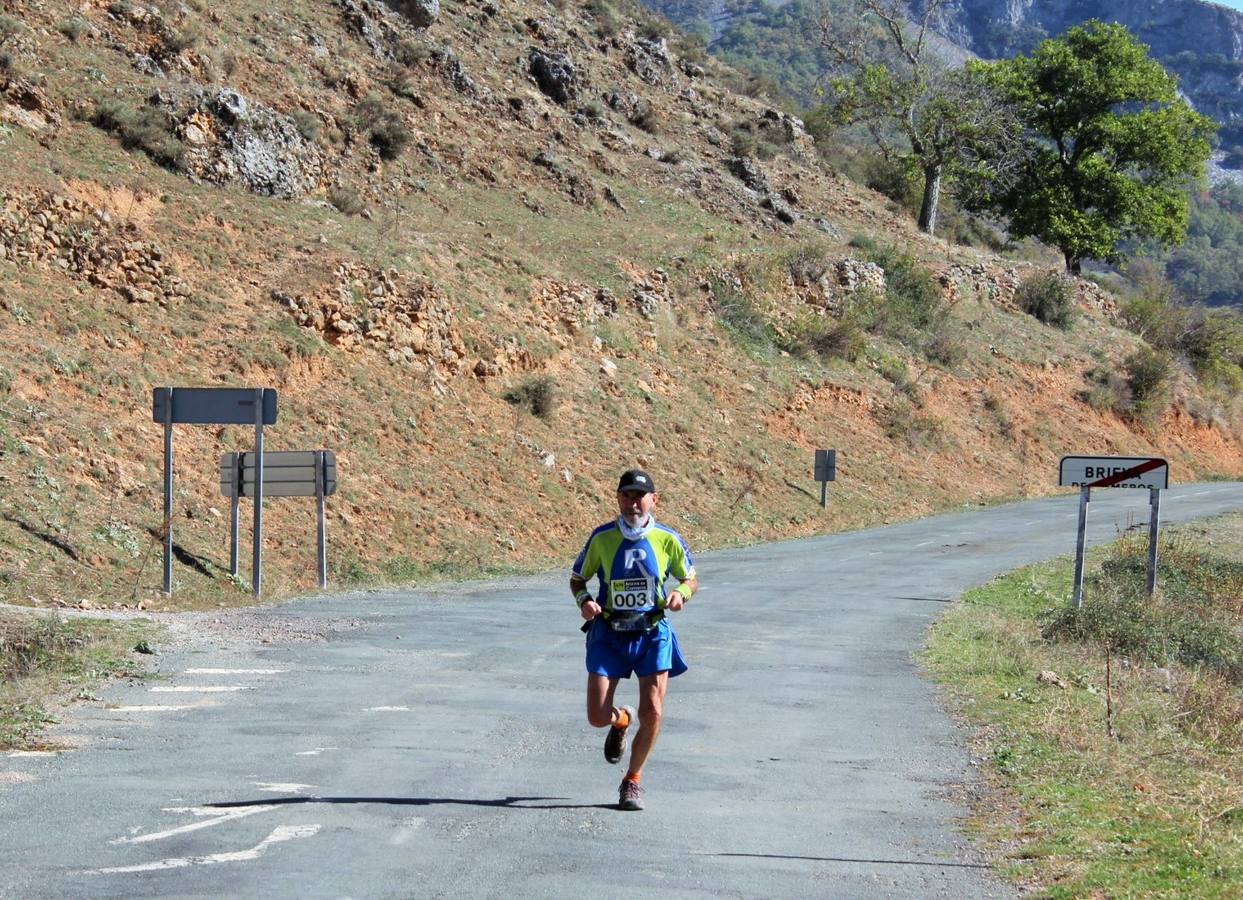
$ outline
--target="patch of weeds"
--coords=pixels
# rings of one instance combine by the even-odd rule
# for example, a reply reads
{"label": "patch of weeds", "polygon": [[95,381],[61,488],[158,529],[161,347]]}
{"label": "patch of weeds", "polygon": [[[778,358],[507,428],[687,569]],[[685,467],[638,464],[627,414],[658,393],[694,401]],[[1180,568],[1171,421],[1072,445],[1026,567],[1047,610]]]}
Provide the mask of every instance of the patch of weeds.
{"label": "patch of weeds", "polygon": [[611,37],[620,32],[622,25],[621,20],[616,10],[607,0],[587,0],[583,10],[596,21],[596,34],[603,38]]}
{"label": "patch of weeds", "polygon": [[290,112],[290,117],[300,135],[308,142],[314,142],[320,135],[322,128],[322,123],[319,117],[307,110],[299,109]]}
{"label": "patch of weeds", "polygon": [[631,124],[652,135],[659,134],[663,126],[663,118],[657,107],[645,98],[641,98],[632,111],[629,118]]}
{"label": "patch of weeds", "polygon": [[1126,377],[1106,366],[1097,366],[1088,372],[1087,377],[1088,385],[1080,395],[1082,401],[1098,412],[1108,412],[1118,415],[1126,415],[1132,404],[1132,396]]}
{"label": "patch of weeds", "polygon": [[54,721],[44,708],[54,700],[94,696],[93,688],[102,679],[115,676],[141,676],[141,665],[131,652],[139,641],[154,641],[158,632],[148,621],[113,622],[90,619],[62,620],[59,616],[0,617],[0,750],[18,749],[26,746],[44,726]]}
{"label": "patch of weeds", "polygon": [[344,185],[337,185],[329,189],[327,197],[330,204],[340,212],[348,216],[359,216],[367,209],[366,204],[360,192],[355,188]]}
{"label": "patch of weeds", "polygon": [[90,120],[95,126],[117,137],[125,149],[140,149],[159,164],[175,171],[182,170],[185,151],[185,147],[175,135],[170,117],[163,111],[153,106],[147,105],[135,108],[120,100],[108,99],[98,103]]}
{"label": "patch of weeds", "polygon": [[817,284],[829,270],[829,262],[825,248],[817,244],[805,244],[786,254],[783,260],[785,267],[795,285],[806,286]]}
{"label": "patch of weeds", "polygon": [[1045,324],[1068,331],[1074,322],[1075,312],[1073,288],[1069,279],[1058,273],[1044,273],[1031,276],[1020,283],[1015,293],[1015,301],[1019,308]]}
{"label": "patch of weeds", "polygon": [[10,38],[19,34],[24,30],[24,26],[20,20],[10,15],[0,15],[0,41]]}
{"label": "patch of weeds", "polygon": [[1171,382],[1174,370],[1173,360],[1169,353],[1149,348],[1140,348],[1125,359],[1123,365],[1132,399],[1130,412],[1134,419],[1150,425],[1160,420],[1171,400]]}
{"label": "patch of weeds", "polygon": [[84,19],[80,17],[74,17],[60,21],[57,26],[57,31],[64,36],[70,41],[76,43],[83,34],[87,33],[90,29],[89,23]]}
{"label": "patch of weeds", "polygon": [[308,359],[325,352],[327,346],[318,333],[314,329],[301,326],[291,319],[280,318],[273,321],[270,330],[283,346],[294,355],[303,359]]}
{"label": "patch of weeds", "polygon": [[924,347],[924,354],[928,360],[947,369],[952,369],[962,364],[968,356],[968,346],[965,334],[960,328],[949,326],[937,329],[930,337]]}
{"label": "patch of weeds", "polygon": [[769,351],[775,346],[776,334],[773,328],[754,306],[744,289],[724,279],[714,278],[711,282],[711,294],[716,314],[728,331],[745,349],[761,353]]}
{"label": "patch of weeds", "polygon": [[835,320],[818,317],[815,321],[804,328],[796,336],[797,345],[809,352],[826,359],[841,359],[852,363],[858,361],[866,352],[867,342],[863,329],[851,319]]}
{"label": "patch of weeds", "polygon": [[408,67],[415,66],[432,56],[434,50],[429,44],[419,41],[404,40],[398,43],[394,51],[397,61]]}
{"label": "patch of weeds", "polygon": [[868,251],[869,260],[885,270],[886,288],[884,296],[870,305],[869,330],[886,333],[907,343],[913,342],[915,337],[912,333],[926,329],[939,322],[944,310],[944,299],[940,284],[929,270],[918,263],[914,256],[891,245]]}
{"label": "patch of weeds", "polygon": [[505,400],[512,405],[526,409],[539,418],[546,419],[551,418],[556,408],[556,385],[552,376],[544,375],[531,378],[503,394]]}
{"label": "patch of weeds", "polygon": [[354,117],[358,126],[367,136],[369,142],[385,160],[394,160],[400,157],[411,141],[411,132],[400,115],[387,107],[379,96],[371,94],[356,105],[354,111]]}
{"label": "patch of weeds", "polygon": [[876,413],[877,420],[884,430],[887,437],[893,441],[903,441],[910,447],[934,447],[940,445],[944,436],[944,426],[937,418],[918,413],[913,405],[906,398],[896,397]]}

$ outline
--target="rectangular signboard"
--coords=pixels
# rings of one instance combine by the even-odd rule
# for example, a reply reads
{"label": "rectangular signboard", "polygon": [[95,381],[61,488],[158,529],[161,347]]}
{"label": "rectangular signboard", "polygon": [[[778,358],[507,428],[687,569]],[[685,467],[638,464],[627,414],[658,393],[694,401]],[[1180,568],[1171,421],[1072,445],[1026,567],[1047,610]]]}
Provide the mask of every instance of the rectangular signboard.
{"label": "rectangular signboard", "polygon": [[1154,488],[1167,489],[1169,472],[1168,462],[1162,458],[1066,456],[1062,458],[1059,468],[1059,486],[1082,487]]}
{"label": "rectangular signboard", "polygon": [[[315,468],[314,459],[316,451],[272,451],[264,454],[264,496],[316,496]],[[220,488],[223,496],[232,496],[238,453],[225,453],[220,457]],[[256,465],[254,452],[241,453],[241,474],[240,497],[253,497]],[[337,489],[336,453],[324,450],[324,496],[332,495]]]}
{"label": "rectangular signboard", "polygon": [[814,475],[815,480],[822,482],[835,480],[836,470],[836,450],[815,450]]}
{"label": "rectangular signboard", "polygon": [[[171,397],[171,422],[175,424],[227,424],[256,425],[255,407],[256,389],[244,388],[154,388],[153,393],[153,422],[162,423],[167,421],[169,401]],[[263,401],[263,425],[273,425],[277,418],[277,390],[265,387],[262,391]]]}

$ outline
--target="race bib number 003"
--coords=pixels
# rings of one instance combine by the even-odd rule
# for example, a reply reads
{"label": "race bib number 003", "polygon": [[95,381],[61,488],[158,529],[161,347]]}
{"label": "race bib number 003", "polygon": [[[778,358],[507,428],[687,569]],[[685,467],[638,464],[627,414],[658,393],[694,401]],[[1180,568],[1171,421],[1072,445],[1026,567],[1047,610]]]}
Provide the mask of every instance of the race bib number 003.
{"label": "race bib number 003", "polygon": [[611,581],[610,588],[613,609],[622,610],[640,610],[654,608],[655,602],[654,579],[648,578],[637,578],[635,579],[616,579]]}

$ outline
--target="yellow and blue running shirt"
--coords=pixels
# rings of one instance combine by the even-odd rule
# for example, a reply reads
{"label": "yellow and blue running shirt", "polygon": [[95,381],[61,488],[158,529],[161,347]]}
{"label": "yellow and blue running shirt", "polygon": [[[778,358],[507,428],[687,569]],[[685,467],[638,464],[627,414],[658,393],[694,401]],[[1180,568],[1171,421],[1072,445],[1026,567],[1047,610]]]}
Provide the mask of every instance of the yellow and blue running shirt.
{"label": "yellow and blue running shirt", "polygon": [[664,607],[666,596],[664,584],[668,574],[683,582],[694,575],[694,567],[689,548],[679,533],[656,522],[645,537],[633,541],[625,539],[616,520],[595,529],[575,561],[572,572],[587,581],[596,576],[600,581],[595,600],[607,611],[620,610],[654,610]]}

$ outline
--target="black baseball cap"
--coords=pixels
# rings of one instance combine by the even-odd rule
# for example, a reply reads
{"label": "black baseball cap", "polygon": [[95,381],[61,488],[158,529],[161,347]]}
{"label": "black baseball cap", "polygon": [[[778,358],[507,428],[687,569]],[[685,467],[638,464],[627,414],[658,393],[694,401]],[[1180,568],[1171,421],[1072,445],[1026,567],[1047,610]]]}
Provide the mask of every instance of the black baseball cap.
{"label": "black baseball cap", "polygon": [[639,469],[634,469],[624,472],[621,476],[617,490],[619,492],[630,492],[653,493],[656,489],[651,477],[644,471]]}

